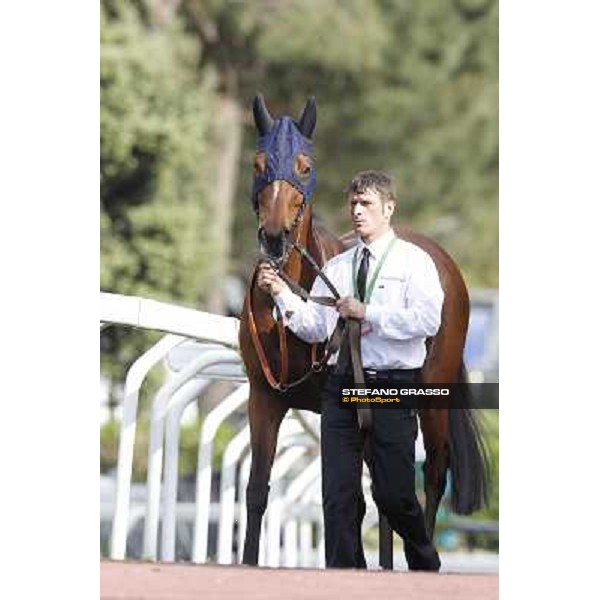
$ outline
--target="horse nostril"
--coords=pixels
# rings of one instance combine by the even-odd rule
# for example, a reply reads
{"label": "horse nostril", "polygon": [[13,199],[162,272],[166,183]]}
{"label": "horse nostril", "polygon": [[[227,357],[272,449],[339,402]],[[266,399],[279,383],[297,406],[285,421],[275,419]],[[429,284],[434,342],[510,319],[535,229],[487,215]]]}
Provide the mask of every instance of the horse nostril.
{"label": "horse nostril", "polygon": [[258,231],[259,244],[262,252],[272,258],[279,259],[284,255],[285,237],[282,231],[281,231],[274,235],[270,234],[266,229],[262,228]]}

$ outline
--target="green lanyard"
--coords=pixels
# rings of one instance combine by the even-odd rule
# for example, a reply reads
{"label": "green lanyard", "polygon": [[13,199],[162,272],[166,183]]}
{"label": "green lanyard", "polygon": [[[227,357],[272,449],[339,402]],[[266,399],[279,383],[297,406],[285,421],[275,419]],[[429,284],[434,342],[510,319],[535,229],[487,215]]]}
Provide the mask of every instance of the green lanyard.
{"label": "green lanyard", "polygon": [[[381,269],[391,250],[394,244],[398,239],[394,236],[387,246],[366,290],[364,304],[368,304],[370,300],[375,284]],[[353,257],[353,273],[354,297],[358,299],[357,280],[357,266],[359,249],[357,248]]]}

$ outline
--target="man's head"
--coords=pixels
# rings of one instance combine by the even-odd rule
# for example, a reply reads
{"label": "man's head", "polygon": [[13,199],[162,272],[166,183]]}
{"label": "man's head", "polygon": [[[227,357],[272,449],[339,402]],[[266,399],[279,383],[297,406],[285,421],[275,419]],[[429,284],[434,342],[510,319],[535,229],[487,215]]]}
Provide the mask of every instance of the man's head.
{"label": "man's head", "polygon": [[390,229],[390,220],[396,206],[396,195],[392,179],[385,173],[378,171],[364,171],[356,175],[350,183],[346,191],[350,213],[355,233],[368,243],[378,238]]}

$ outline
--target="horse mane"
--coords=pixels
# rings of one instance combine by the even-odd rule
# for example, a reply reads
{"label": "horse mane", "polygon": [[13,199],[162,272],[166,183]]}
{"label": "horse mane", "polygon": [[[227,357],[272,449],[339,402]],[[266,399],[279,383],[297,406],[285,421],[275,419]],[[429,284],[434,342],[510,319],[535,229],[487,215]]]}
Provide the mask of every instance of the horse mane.
{"label": "horse mane", "polygon": [[327,229],[322,219],[313,213],[311,221],[311,234],[316,244],[317,248],[309,248],[309,250],[319,250],[312,255],[319,262],[321,266],[331,258],[336,255],[342,252],[346,249],[344,245],[340,241],[337,236]]}

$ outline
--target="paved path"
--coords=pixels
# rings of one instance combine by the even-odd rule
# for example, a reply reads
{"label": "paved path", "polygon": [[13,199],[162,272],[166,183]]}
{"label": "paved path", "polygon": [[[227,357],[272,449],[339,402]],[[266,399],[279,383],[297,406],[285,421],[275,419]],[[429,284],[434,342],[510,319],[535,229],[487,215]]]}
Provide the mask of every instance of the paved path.
{"label": "paved path", "polygon": [[437,600],[455,598],[462,600],[498,600],[498,575],[482,574],[469,575],[444,573],[438,574],[366,571],[256,568],[237,566],[161,564],[155,563],[101,561],[101,598],[105,600],[211,600],[259,600],[292,599],[363,600],[367,599]]}

